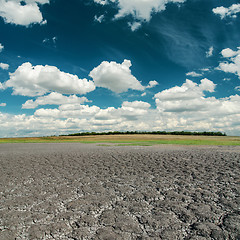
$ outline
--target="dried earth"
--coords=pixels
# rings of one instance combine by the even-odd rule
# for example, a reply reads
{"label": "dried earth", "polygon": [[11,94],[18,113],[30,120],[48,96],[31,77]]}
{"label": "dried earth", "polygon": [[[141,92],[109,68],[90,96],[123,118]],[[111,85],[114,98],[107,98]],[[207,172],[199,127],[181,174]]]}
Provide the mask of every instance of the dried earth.
{"label": "dried earth", "polygon": [[0,240],[25,240],[46,239],[65,240],[96,239],[122,240],[135,239],[156,239],[171,240],[178,239],[193,240],[214,239],[221,240],[240,239],[239,188],[239,175],[240,147],[226,147],[178,146],[162,145],[149,147],[133,146],[99,146],[95,144],[65,143],[44,143],[40,144],[0,144]]}

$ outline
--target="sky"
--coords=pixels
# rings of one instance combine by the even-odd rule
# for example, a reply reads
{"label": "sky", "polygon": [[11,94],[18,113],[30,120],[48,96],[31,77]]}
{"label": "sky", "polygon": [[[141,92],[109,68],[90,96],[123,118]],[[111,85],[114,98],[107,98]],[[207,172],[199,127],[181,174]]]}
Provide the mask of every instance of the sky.
{"label": "sky", "polygon": [[47,136],[89,131],[101,132],[106,131],[221,131],[229,135],[240,136],[240,0],[69,0],[0,0],[0,137]]}

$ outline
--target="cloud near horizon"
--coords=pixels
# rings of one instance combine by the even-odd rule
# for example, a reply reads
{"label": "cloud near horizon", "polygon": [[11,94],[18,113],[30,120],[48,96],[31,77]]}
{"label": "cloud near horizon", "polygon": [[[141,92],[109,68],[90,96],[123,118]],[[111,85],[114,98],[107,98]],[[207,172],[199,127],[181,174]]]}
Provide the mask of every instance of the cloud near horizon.
{"label": "cloud near horizon", "polygon": [[73,104],[81,104],[85,102],[89,102],[89,100],[85,97],[78,97],[75,95],[65,96],[61,94],[56,92],[53,92],[45,96],[39,97],[34,101],[31,99],[32,100],[28,100],[22,105],[22,109],[32,109],[36,108],[41,105],[54,105]]}
{"label": "cloud near horizon", "polygon": [[123,101],[120,108],[110,107],[103,109],[94,105],[90,106],[84,104],[86,99],[70,96],[69,97],[54,93],[38,98],[35,101],[25,102],[26,107],[32,108],[40,105],[53,104],[57,104],[57,99],[60,99],[58,103],[59,107],[47,109],[43,108],[37,109],[33,115],[15,115],[0,113],[0,125],[3,130],[2,137],[7,136],[24,136],[27,130],[28,136],[50,135],[54,135],[70,133],[82,131],[110,131],[112,130],[121,131],[142,130],[140,131],[169,130],[212,131],[221,131],[230,134],[240,134],[240,111],[239,107],[240,103],[240,96],[236,94],[228,97],[217,99],[213,96],[206,98],[205,93],[214,93],[216,86],[211,80],[206,79],[202,79],[199,84],[187,79],[181,86],[176,86],[162,91],[155,94],[156,108],[151,106],[148,102],[140,101]]}

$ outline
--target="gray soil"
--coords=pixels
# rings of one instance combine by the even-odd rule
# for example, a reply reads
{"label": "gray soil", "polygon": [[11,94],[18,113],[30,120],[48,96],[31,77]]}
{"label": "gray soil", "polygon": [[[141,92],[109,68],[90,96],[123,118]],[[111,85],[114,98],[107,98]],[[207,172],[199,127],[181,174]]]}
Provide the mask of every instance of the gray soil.
{"label": "gray soil", "polygon": [[239,190],[239,175],[240,147],[191,147],[162,145],[150,147],[124,146],[99,146],[92,144],[65,143],[51,144],[0,144],[0,240],[53,239],[57,240],[104,239],[112,240],[117,239],[157,239],[170,240],[179,239],[192,240],[215,239],[221,240],[240,239]]}

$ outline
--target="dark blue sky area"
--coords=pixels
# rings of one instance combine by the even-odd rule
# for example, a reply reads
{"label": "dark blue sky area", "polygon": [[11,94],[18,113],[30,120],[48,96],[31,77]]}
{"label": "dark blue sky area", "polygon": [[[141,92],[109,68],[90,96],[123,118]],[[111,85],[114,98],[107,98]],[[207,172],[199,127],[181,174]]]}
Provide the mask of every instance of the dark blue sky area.
{"label": "dark blue sky area", "polygon": [[[240,37],[239,26],[239,18],[223,24],[221,19],[212,14],[212,9],[219,5],[219,1],[188,1],[181,5],[169,4],[166,11],[153,15],[151,22],[144,23],[138,31],[132,32],[128,27],[127,23],[131,16],[115,21],[111,21],[118,9],[91,4],[87,1],[72,0],[70,5],[61,0],[56,0],[41,7],[44,17],[48,22],[45,26],[35,25],[28,27],[5,24],[2,18],[0,23],[1,35],[1,41],[6,47],[10,59],[14,56],[19,56],[36,64],[44,64],[55,65],[64,70],[84,76],[94,67],[104,61],[114,61],[121,62],[124,58],[131,59],[133,65],[132,70],[142,82],[156,79],[162,82],[169,81],[174,83],[184,76],[186,71],[213,65],[219,57],[218,53],[226,47],[237,48]],[[94,21],[94,15],[106,14],[106,20],[100,24]],[[210,46],[214,46],[215,54],[213,58],[206,59],[206,53]],[[51,41],[52,37],[58,37],[55,44]],[[238,1],[227,1],[226,5],[233,3]],[[49,39],[50,41],[44,44],[43,39]],[[15,62],[22,62],[19,58]],[[86,69],[86,73],[80,70]]]}
{"label": "dark blue sky area", "polygon": [[[55,66],[62,72],[77,75],[79,79],[86,78],[91,81],[90,72],[104,61],[109,62],[113,61],[120,64],[126,59],[131,61],[131,73],[143,86],[147,86],[149,82],[155,80],[159,84],[152,88],[146,88],[145,94],[134,88],[121,92],[115,92],[109,87],[103,87],[94,80],[97,89],[84,94],[90,101],[88,105],[105,109],[109,107],[120,108],[124,101],[145,101],[151,105],[150,109],[156,109],[157,105],[154,95],[162,91],[177,86],[181,87],[187,78],[198,84],[202,79],[206,78],[216,84],[215,90],[205,92],[206,97],[224,98],[238,94],[239,76],[237,72],[232,72],[218,68],[220,64],[228,60],[220,52],[227,48],[237,51],[240,44],[240,12],[223,16],[212,11],[218,7],[230,8],[233,4],[239,5],[239,1],[227,0],[220,1],[216,0],[187,0],[183,3],[168,3],[164,11],[152,12],[150,20],[129,14],[118,19],[114,19],[121,9],[121,0],[105,5],[98,4],[91,0],[73,0],[69,1],[61,0],[53,0],[45,4],[38,4],[43,19],[48,20],[46,24],[33,23],[29,25],[9,23],[6,17],[0,17],[0,42],[4,48],[0,54],[0,62],[9,64],[8,70],[0,68],[0,81],[3,85],[10,78],[10,74],[15,72],[17,68],[26,62],[30,62],[32,66],[41,65]],[[36,100],[40,95],[33,96],[21,94],[12,96],[13,86],[1,91],[0,101],[8,104],[0,109],[2,113],[31,115],[38,109],[42,108],[41,104],[34,109],[22,109],[21,105],[28,100]],[[129,26],[135,22],[140,24],[134,32]],[[102,23],[95,19],[103,14]],[[56,108],[55,104],[48,104],[48,108]],[[212,49],[209,55],[207,53]]]}

